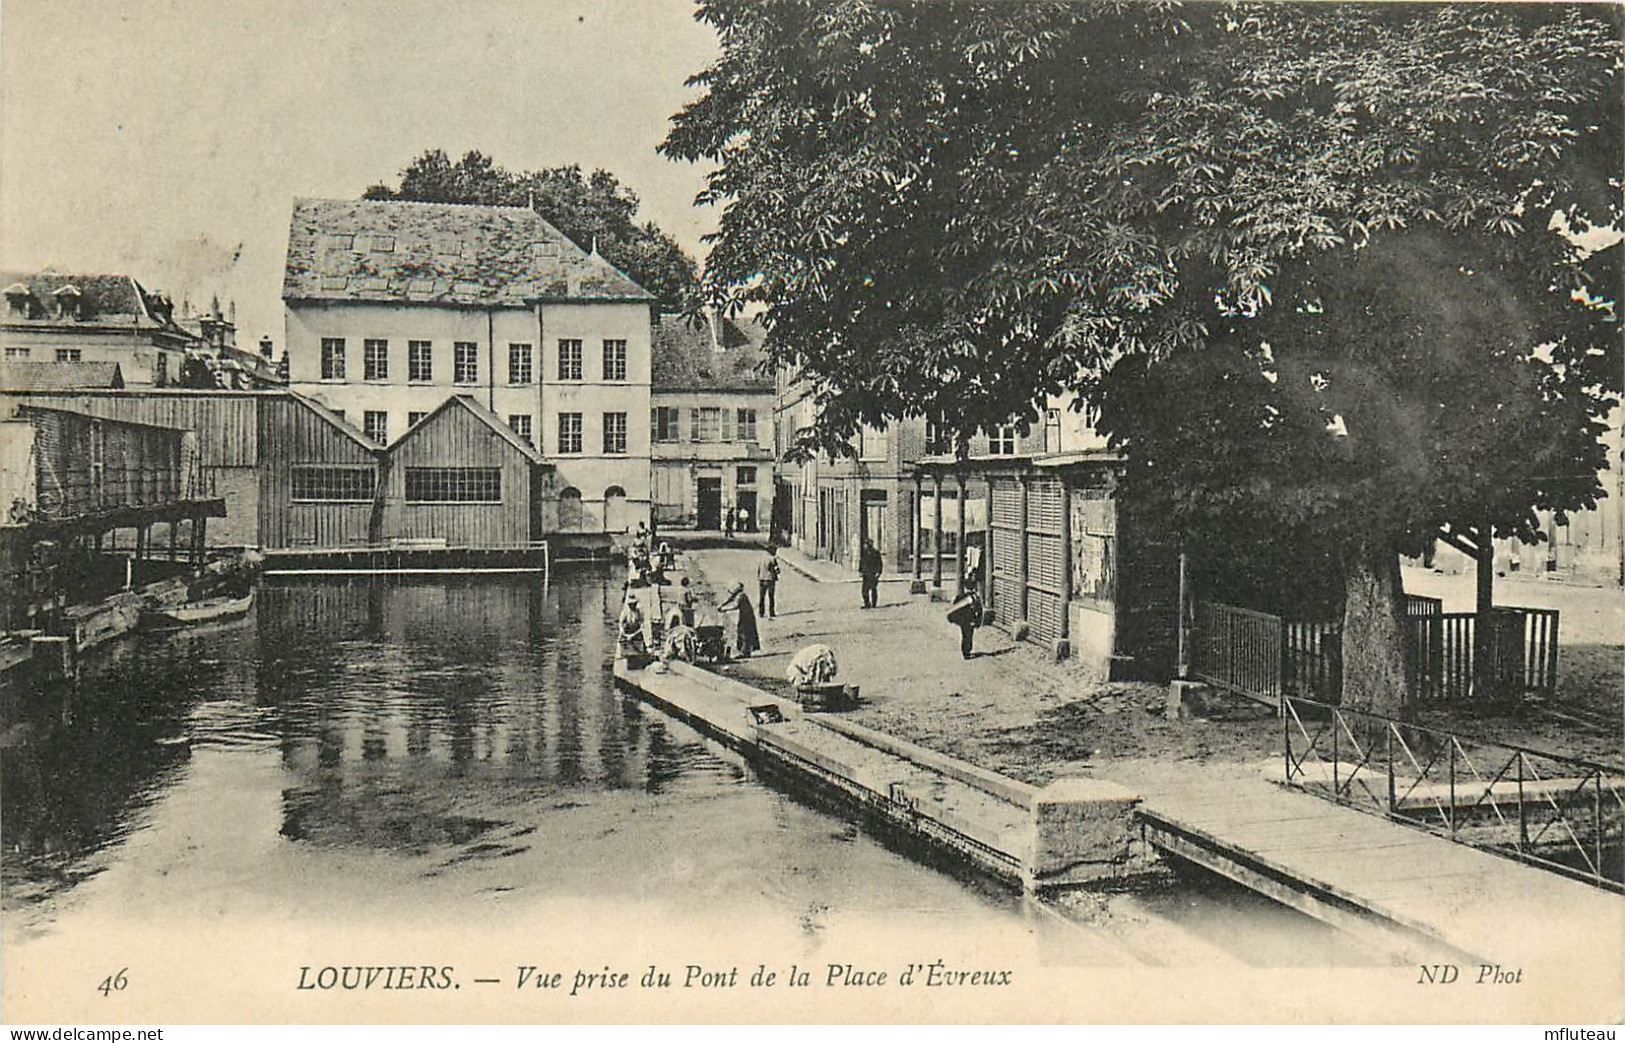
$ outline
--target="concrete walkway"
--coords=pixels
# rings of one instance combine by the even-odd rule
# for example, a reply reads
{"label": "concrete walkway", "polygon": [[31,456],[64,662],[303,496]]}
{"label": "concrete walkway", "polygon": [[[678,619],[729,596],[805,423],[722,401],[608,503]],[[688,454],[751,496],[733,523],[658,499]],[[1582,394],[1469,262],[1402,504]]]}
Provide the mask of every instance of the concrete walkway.
{"label": "concrete walkway", "polygon": [[[1091,746],[1091,718],[1070,717],[1057,726],[1055,710],[1113,700],[1129,702],[1122,716],[1152,721],[1165,729],[1199,734],[1209,725],[1202,721],[1163,722],[1155,712],[1161,688],[1147,685],[1093,685],[1068,667],[990,627],[976,632],[976,657],[966,662],[958,656],[958,631],[945,620],[946,605],[908,592],[908,576],[886,577],[877,609],[864,610],[855,583],[810,578],[827,563],[811,566],[788,554],[777,594],[777,617],[760,619],[762,652],[720,671],[777,695],[789,692],[783,669],[797,650],[813,641],[831,645],[841,665],[840,680],[861,687],[864,706],[840,716],[1041,787],[1059,777],[1084,775],[1122,784],[1141,794],[1146,811],[1193,831],[1215,834],[1272,871],[1299,876],[1332,896],[1347,896],[1364,909],[1485,960],[1514,960],[1586,949],[1589,968],[1619,968],[1618,938],[1625,935],[1625,899],[1283,787],[1253,763],[1238,763],[1234,754],[1201,761],[1177,756],[1101,757]],[[743,582],[755,602],[755,570],[763,551],[699,550],[687,554],[690,574],[703,589]],[[1233,723],[1273,749],[1278,741],[1278,722],[1272,717]],[[1601,955],[1576,939],[1599,935],[1611,939]]]}

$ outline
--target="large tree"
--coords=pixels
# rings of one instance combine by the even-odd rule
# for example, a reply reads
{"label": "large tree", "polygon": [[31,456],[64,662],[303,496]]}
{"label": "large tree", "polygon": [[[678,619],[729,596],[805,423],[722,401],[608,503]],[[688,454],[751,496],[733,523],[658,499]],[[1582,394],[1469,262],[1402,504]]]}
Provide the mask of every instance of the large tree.
{"label": "large tree", "polygon": [[532,207],[584,250],[596,246],[602,256],[658,298],[664,308],[690,310],[698,284],[696,264],[672,238],[651,222],[638,223],[639,198],[610,172],[599,170],[588,175],[574,165],[530,171],[509,171],[478,151],[470,151],[454,163],[442,149],[426,150],[401,172],[397,188],[378,183],[365,190],[364,198]]}
{"label": "large tree", "polygon": [[1587,507],[1599,496],[1597,422],[1620,389],[1616,249],[1587,256],[1587,237],[1620,225],[1619,11],[1566,5],[1277,5],[754,3],[714,0],[699,9],[722,37],[723,56],[694,80],[705,93],[676,116],[665,151],[718,163],[704,198],[725,207],[706,270],[710,291],[736,305],[765,304],[775,360],[802,372],[820,391],[816,447],[838,447],[856,425],[923,413],[961,436],[1034,412],[1054,392],[1080,390],[1104,407],[1104,424],[1192,537],[1244,517],[1335,546],[1346,570],[1345,639],[1355,648],[1346,677],[1351,703],[1402,709],[1396,556],[1441,533],[1476,551],[1496,535],[1535,537],[1533,510]]}

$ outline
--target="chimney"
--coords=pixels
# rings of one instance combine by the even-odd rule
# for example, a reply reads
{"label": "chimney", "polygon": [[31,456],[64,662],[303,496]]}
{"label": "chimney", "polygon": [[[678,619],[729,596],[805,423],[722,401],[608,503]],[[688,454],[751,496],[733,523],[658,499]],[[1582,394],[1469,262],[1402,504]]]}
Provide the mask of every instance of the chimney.
{"label": "chimney", "polygon": [[719,335],[719,317],[715,306],[708,306],[706,310],[706,316],[711,338],[713,354],[720,355],[724,350],[722,339]]}

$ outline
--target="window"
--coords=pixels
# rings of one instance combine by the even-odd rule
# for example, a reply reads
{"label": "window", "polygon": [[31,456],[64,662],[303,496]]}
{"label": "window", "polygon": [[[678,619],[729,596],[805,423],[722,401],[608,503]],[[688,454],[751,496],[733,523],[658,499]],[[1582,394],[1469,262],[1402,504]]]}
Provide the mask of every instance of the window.
{"label": "window", "polygon": [[736,477],[736,483],[739,485],[754,485],[756,481],[757,468],[753,466],[748,467],[742,466],[737,468]]}
{"label": "window", "polygon": [[422,421],[427,416],[427,412],[417,411],[412,411],[408,413],[408,428],[414,427]]}
{"label": "window", "polygon": [[533,443],[532,415],[527,414],[516,414],[508,416],[508,426],[527,443]]}
{"label": "window", "polygon": [[741,408],[737,410],[736,438],[740,441],[753,442],[757,441],[757,410]]}
{"label": "window", "polygon": [[528,343],[510,343],[508,359],[508,383],[513,386],[532,383],[532,345]]}
{"label": "window", "polygon": [[321,380],[344,380],[346,375],[345,342],[344,338],[321,338]]}
{"label": "window", "polygon": [[625,381],[627,377],[627,342],[623,340],[603,340],[603,379],[607,381]]}
{"label": "window", "polygon": [[578,339],[561,339],[559,343],[558,366],[558,380],[583,380],[583,360],[582,341]]}
{"label": "window", "polygon": [[428,382],[433,380],[432,345],[430,341],[414,340],[408,342],[408,379],[413,382]]}
{"label": "window", "polygon": [[625,454],[627,450],[627,412],[605,412],[603,416],[603,445],[605,454]]}
{"label": "window", "polygon": [[501,472],[499,468],[471,467],[408,467],[405,471],[405,502],[410,503],[501,503]]}
{"label": "window", "polygon": [[365,410],[363,420],[363,432],[371,439],[382,444],[388,442],[388,415],[387,411]]}
{"label": "window", "polygon": [[651,409],[651,426],[653,442],[676,442],[680,440],[680,413],[678,408],[674,407],[661,406]]}
{"label": "window", "polygon": [[859,429],[859,459],[867,461],[885,461],[889,455],[889,432],[883,428],[873,428],[865,426]]}
{"label": "window", "polygon": [[395,237],[388,235],[372,235],[371,247],[374,252],[393,252],[395,248]]}
{"label": "window", "polygon": [[167,384],[169,379],[169,355],[161,350],[157,356],[155,366],[154,383],[158,386],[163,386]]}
{"label": "window", "polygon": [[582,413],[560,413],[558,419],[558,453],[563,454],[580,454],[583,450]]}
{"label": "window", "polygon": [[454,383],[470,384],[478,382],[478,368],[477,345],[473,342],[454,342]]}
{"label": "window", "polygon": [[364,339],[364,380],[379,381],[388,379],[388,341],[383,339]]}
{"label": "window", "polygon": [[346,416],[344,409],[333,409],[332,411],[336,418],[341,421],[344,421]]}
{"label": "window", "polygon": [[1014,455],[1016,451],[1017,438],[1016,427],[1012,425],[1002,425],[993,429],[989,435],[989,455]]}
{"label": "window", "polygon": [[4,357],[10,359],[27,359],[30,355],[30,349],[26,347],[6,347]]}
{"label": "window", "polygon": [[314,466],[296,466],[291,469],[291,500],[295,502],[335,502],[370,503],[374,497],[375,473],[369,468]]}
{"label": "window", "polygon": [[691,410],[691,440],[697,442],[713,442],[719,440],[721,425],[721,409],[712,407],[705,407]]}
{"label": "window", "polygon": [[77,348],[59,348],[55,350],[55,361],[60,362],[78,362],[82,361],[82,350]]}
{"label": "window", "polygon": [[925,432],[925,451],[927,455],[940,455],[948,452],[950,448],[939,423],[934,420],[927,420]]}

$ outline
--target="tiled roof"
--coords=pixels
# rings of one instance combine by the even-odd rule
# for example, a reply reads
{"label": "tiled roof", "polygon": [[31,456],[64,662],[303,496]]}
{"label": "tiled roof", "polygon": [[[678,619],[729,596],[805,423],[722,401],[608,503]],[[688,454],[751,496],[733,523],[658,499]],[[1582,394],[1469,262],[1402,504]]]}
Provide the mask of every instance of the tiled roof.
{"label": "tiled roof", "polygon": [[596,254],[589,255],[531,209],[413,202],[301,199],[294,202],[283,291],[285,300],[396,301],[520,308],[537,299],[645,301],[653,296]]}
{"label": "tiled roof", "polygon": [[138,317],[144,325],[157,326],[144,304],[144,291],[129,275],[62,273],[50,272],[26,274],[0,271],[0,283],[8,290],[19,284],[27,288],[38,306],[49,308],[55,293],[70,285],[80,291],[81,310],[86,317],[115,316]]}
{"label": "tiled roof", "polygon": [[714,324],[703,320],[693,323],[680,316],[666,315],[653,327],[652,391],[746,391],[770,393],[774,390],[773,375],[758,368],[765,358],[765,329],[756,320],[733,320],[717,318]]}
{"label": "tiled roof", "polygon": [[23,362],[14,360],[0,363],[0,391],[54,391],[84,389],[116,389],[125,387],[118,362]]}

